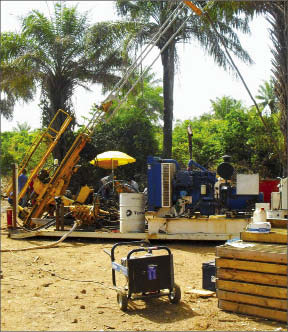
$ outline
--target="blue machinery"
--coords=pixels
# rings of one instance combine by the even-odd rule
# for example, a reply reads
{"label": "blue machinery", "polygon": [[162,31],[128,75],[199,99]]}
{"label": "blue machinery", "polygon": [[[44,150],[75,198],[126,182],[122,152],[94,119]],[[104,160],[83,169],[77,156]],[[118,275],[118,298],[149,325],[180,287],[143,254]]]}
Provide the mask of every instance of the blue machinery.
{"label": "blue machinery", "polygon": [[226,180],[225,183],[220,184],[218,192],[215,191],[215,185],[217,181],[216,173],[209,171],[191,159],[188,164],[187,170],[181,170],[179,164],[175,160],[149,156],[147,161],[148,167],[148,211],[153,211],[157,212],[159,216],[177,216],[192,217],[197,212],[205,216],[213,215],[216,213],[225,213],[229,216],[229,212],[237,213],[248,212],[255,207],[255,203],[263,201],[263,194],[252,194],[238,195],[235,188],[228,181],[234,173],[234,168],[228,161],[227,156],[224,156],[224,162],[218,166],[217,173]]}

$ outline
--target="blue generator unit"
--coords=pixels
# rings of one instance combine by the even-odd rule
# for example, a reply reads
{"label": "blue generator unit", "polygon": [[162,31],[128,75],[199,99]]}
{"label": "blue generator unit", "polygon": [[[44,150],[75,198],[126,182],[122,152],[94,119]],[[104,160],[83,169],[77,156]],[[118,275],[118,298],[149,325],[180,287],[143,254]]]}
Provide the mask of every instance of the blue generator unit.
{"label": "blue generator unit", "polygon": [[[180,216],[184,215],[188,217],[196,212],[200,212],[200,214],[209,216],[215,213],[214,187],[216,180],[216,173],[209,171],[192,160],[189,161],[187,170],[181,170],[179,164],[175,160],[149,156],[147,161],[148,167],[148,211],[159,211],[162,209],[164,215],[169,215]],[[200,170],[192,170],[192,167],[198,169]]]}

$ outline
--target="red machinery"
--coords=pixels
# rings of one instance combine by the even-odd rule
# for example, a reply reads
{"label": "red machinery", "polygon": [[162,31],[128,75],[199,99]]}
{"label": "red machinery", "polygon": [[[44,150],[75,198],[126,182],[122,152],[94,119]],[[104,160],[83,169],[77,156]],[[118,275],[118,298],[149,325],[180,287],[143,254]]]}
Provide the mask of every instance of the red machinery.
{"label": "red machinery", "polygon": [[280,182],[280,180],[276,179],[268,179],[266,180],[260,180],[259,187],[259,192],[263,192],[264,198],[264,202],[266,203],[270,203],[271,201],[271,193],[273,192],[277,192],[279,191],[279,187],[278,186]]}

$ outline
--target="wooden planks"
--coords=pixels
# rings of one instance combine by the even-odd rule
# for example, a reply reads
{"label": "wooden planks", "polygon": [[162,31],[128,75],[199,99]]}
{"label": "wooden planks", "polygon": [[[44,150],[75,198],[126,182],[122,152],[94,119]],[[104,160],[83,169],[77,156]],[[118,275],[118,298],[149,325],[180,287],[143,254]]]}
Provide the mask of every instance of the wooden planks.
{"label": "wooden planks", "polygon": [[227,269],[219,268],[217,271],[217,276],[219,279],[230,280],[241,281],[245,281],[249,283],[262,284],[267,285],[280,286],[285,287],[287,284],[287,276],[280,275],[267,273],[257,272],[244,271],[231,269]]}
{"label": "wooden planks", "polygon": [[288,282],[287,274],[288,270],[287,263],[287,245],[255,242],[247,242],[243,241],[242,245],[252,244],[252,247],[236,247],[226,244],[216,248],[216,278],[217,276],[216,285],[219,308],[224,310],[285,322],[288,320],[287,306],[288,292],[287,288]]}
{"label": "wooden planks", "polygon": [[272,229],[274,230],[269,233],[257,233],[245,232],[241,232],[240,235],[241,240],[249,242],[259,242],[270,243],[287,244],[288,240],[287,233],[287,229]]}
{"label": "wooden planks", "polygon": [[216,285],[217,291],[220,290],[225,290],[232,291],[236,293],[242,292],[242,293],[262,296],[266,296],[268,298],[272,298],[287,299],[287,288],[285,287],[276,287],[264,285],[257,285],[248,283],[225,280],[218,279],[217,281],[216,279]]}
{"label": "wooden planks", "polygon": [[220,290],[218,291],[217,292],[217,296],[223,300],[225,300],[239,303],[250,304],[259,306],[263,307],[267,307],[276,309],[287,310],[287,300],[285,299],[277,299],[269,298],[261,296],[252,295],[232,292]]}
{"label": "wooden planks", "polygon": [[244,260],[233,259],[221,258],[216,258],[216,265],[219,267],[223,268],[227,268],[243,270],[259,272],[259,271],[267,273],[278,274],[283,275],[287,275],[287,265],[285,264],[277,264],[271,263],[250,261]]}
{"label": "wooden planks", "polygon": [[219,300],[218,307],[224,310],[225,310],[239,313],[244,314],[266,318],[283,322],[287,322],[287,313],[286,311],[271,309],[266,308],[257,306],[233,302],[223,300]]}
{"label": "wooden planks", "polygon": [[242,248],[238,248],[227,245],[220,246],[216,247],[216,256],[218,257],[235,258],[244,260],[268,262],[283,264],[287,264],[287,245],[280,245],[261,243],[255,243],[247,242],[254,245],[252,247]]}

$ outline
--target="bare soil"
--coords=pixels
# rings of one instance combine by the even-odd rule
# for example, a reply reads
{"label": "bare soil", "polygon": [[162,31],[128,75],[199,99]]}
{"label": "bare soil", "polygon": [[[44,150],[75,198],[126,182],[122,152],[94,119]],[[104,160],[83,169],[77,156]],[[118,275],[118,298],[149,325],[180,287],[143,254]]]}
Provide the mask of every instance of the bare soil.
{"label": "bare soil", "polygon": [[[197,331],[201,330],[218,331],[276,331],[287,330],[287,326],[278,322],[226,312],[218,309],[216,295],[206,298],[197,297],[191,293],[191,289],[202,289],[202,263],[214,260],[216,246],[222,242],[190,242],[177,241],[153,242],[153,244],[167,245],[172,251],[174,259],[174,270],[175,281],[181,286],[182,296],[180,304],[170,304],[168,297],[157,298],[130,302],[126,313],[120,310],[116,300],[116,291],[112,288],[111,267],[111,261],[108,255],[104,253],[103,249],[110,249],[116,241],[112,240],[69,238],[55,248],[15,252],[1,252],[1,269],[3,277],[1,281],[1,331],[92,331],[96,330],[107,331]],[[14,240],[7,237],[5,208],[8,201],[2,201],[1,226],[1,249],[23,248],[56,242],[57,238],[35,238],[20,240]],[[125,257],[131,248],[126,247],[116,252],[117,258]]]}

